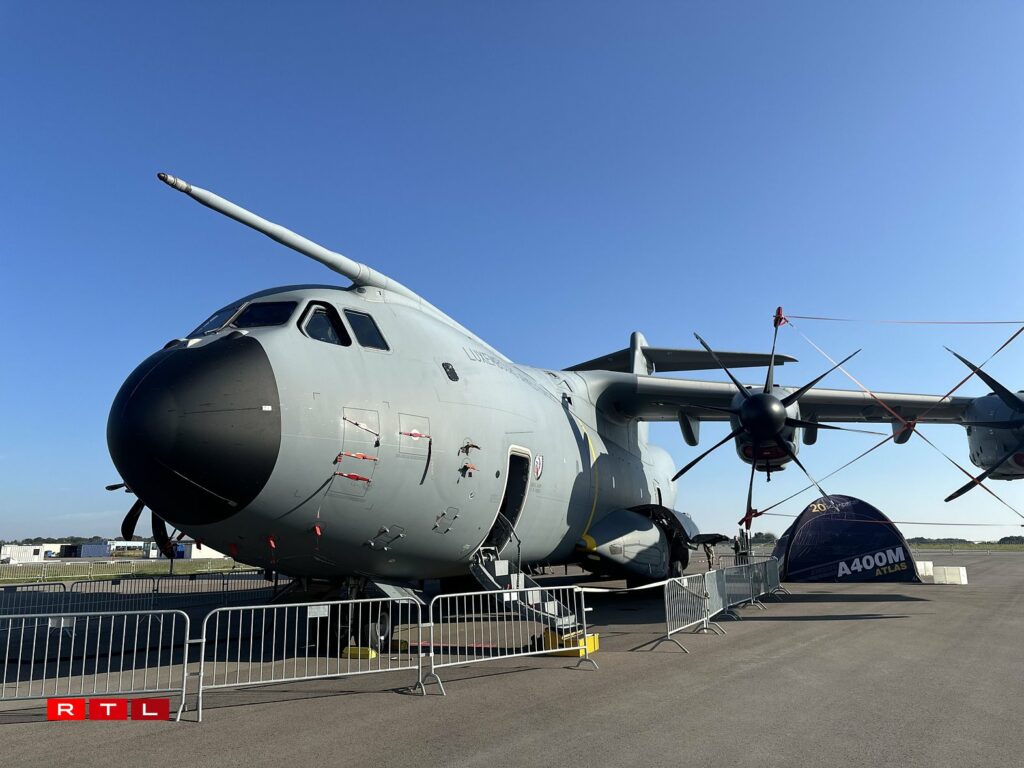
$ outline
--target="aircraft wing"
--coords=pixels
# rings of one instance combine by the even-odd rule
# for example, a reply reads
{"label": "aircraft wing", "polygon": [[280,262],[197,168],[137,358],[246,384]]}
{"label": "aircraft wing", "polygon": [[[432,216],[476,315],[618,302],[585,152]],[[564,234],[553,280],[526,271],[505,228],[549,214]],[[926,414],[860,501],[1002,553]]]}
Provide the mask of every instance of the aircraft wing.
{"label": "aircraft wing", "polygon": [[[704,421],[726,421],[729,415],[703,407],[728,408],[737,390],[729,383],[697,381],[607,372],[587,374],[589,386],[599,390],[598,405],[603,410],[647,421],[676,421],[680,413]],[[823,422],[894,422],[894,417],[878,401],[882,401],[904,418],[929,423],[958,423],[972,398],[954,397],[943,398],[937,395],[876,392],[874,397],[862,391],[821,388],[812,388],[800,400],[801,418]],[[601,377],[604,381],[591,383],[593,377]],[[754,385],[758,391],[762,385]]]}
{"label": "aircraft wing", "polygon": [[[680,349],[640,345],[639,349],[649,365],[659,372],[675,372],[718,369],[719,364],[705,349]],[[577,371],[596,370],[607,371],[630,372],[634,370],[634,351],[628,347],[591,360],[568,367],[564,370]],[[771,354],[722,351],[716,353],[720,361],[730,368],[755,367],[767,367],[772,359]],[[776,353],[774,357],[776,367],[789,362],[796,362],[796,358],[786,355]]]}

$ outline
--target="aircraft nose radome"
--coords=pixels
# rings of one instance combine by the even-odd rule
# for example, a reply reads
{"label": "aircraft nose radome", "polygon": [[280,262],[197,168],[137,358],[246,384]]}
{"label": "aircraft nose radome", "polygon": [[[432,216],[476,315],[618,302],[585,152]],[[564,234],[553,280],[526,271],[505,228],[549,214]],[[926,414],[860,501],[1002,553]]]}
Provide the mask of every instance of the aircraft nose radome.
{"label": "aircraft nose radome", "polygon": [[265,486],[276,463],[281,441],[280,399],[272,367],[261,343],[247,335],[233,334],[223,339],[193,348],[171,348],[152,355],[131,374],[117,394],[108,420],[107,437],[111,456],[125,483],[157,514],[173,524],[198,524],[222,521],[247,506]]}

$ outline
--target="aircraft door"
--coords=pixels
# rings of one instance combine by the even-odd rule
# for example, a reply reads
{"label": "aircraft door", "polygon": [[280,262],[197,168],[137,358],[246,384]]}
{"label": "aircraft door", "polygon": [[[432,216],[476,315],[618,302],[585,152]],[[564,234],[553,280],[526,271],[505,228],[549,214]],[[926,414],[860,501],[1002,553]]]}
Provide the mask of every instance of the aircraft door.
{"label": "aircraft door", "polygon": [[499,509],[491,528],[481,547],[492,548],[500,553],[512,540],[515,527],[523,510],[528,492],[531,467],[531,456],[528,450],[514,447],[510,450],[505,475],[505,486]]}

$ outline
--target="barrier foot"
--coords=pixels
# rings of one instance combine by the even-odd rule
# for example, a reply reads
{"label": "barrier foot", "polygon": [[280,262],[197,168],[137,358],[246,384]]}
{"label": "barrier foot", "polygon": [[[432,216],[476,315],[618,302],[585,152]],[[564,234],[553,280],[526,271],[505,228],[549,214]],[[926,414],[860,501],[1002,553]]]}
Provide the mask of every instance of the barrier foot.
{"label": "barrier foot", "polygon": [[588,656],[586,657],[580,658],[578,662],[574,666],[574,668],[579,668],[581,664],[586,663],[590,663],[595,670],[599,670],[599,667],[595,661]]}
{"label": "barrier foot", "polygon": [[787,595],[793,594],[786,588],[780,585],[773,590],[772,595],[776,595],[780,593]]}
{"label": "barrier foot", "polygon": [[427,696],[426,686],[430,681],[431,677],[436,682],[443,696],[446,694],[443,684],[438,675],[434,672],[430,672],[424,677],[422,681],[419,681],[419,685],[422,691],[422,695]]}
{"label": "barrier foot", "polygon": [[759,608],[760,610],[767,611],[767,609],[757,598],[753,598],[749,601],[751,606]]}
{"label": "barrier foot", "polygon": [[709,621],[706,626],[701,626],[694,630],[694,633],[703,632],[719,635],[724,635],[728,633],[718,623]]}
{"label": "barrier foot", "polygon": [[652,651],[658,647],[662,642],[670,642],[674,644],[685,653],[689,653],[688,649],[681,644],[680,642],[673,637],[668,636],[659,638],[653,642],[651,649]]}
{"label": "barrier foot", "polygon": [[742,617],[730,608],[722,611],[720,615],[724,616],[737,621],[741,621]]}

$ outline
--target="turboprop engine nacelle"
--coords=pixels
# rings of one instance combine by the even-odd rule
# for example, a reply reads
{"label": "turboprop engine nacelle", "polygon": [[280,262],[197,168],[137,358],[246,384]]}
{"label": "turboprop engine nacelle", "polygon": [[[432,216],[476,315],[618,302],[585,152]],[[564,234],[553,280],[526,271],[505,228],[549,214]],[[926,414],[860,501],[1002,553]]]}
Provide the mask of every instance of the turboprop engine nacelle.
{"label": "turboprop engine nacelle", "polygon": [[[748,399],[737,393],[730,406],[739,413],[729,420],[733,429],[744,427],[734,440],[738,457],[747,464],[755,464],[758,471],[773,472],[782,470],[792,460],[785,450],[777,441],[784,440],[794,455],[799,451],[799,428],[784,424],[785,418],[800,419],[799,405],[795,402],[786,408],[781,401],[791,390],[775,387],[770,394],[754,394]],[[769,439],[758,439],[758,434],[774,434]]]}

